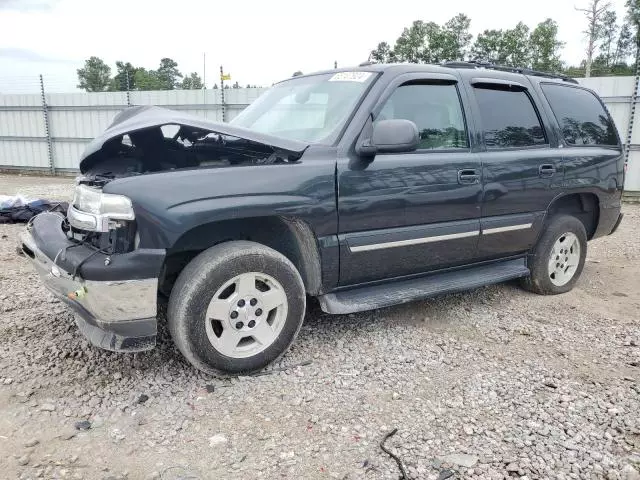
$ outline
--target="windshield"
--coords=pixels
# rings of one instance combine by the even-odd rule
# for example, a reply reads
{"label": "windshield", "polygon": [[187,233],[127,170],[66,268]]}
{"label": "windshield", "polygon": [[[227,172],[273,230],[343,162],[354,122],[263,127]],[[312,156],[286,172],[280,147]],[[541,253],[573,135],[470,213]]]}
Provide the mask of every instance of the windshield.
{"label": "windshield", "polygon": [[282,82],[272,87],[230,122],[235,125],[286,138],[314,143],[332,143],[367,88],[375,78],[375,74],[371,72],[340,72],[296,78]]}

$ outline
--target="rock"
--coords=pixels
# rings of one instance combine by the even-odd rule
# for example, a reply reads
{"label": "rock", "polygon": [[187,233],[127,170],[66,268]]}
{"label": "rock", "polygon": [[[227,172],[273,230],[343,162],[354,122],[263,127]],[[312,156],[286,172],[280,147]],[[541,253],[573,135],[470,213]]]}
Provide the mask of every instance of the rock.
{"label": "rock", "polygon": [[228,439],[224,436],[220,434],[217,434],[209,438],[209,445],[212,446],[219,446],[227,443]]}
{"label": "rock", "polygon": [[506,471],[509,472],[518,472],[520,469],[519,464],[515,462],[511,462],[513,463],[509,463],[506,467]]}
{"label": "rock", "polygon": [[20,466],[25,466],[29,463],[30,459],[28,455],[24,455],[19,458],[18,459],[17,461]]}
{"label": "rock", "polygon": [[400,394],[397,392],[393,392],[392,395],[392,399],[395,400],[399,400],[400,398]]}
{"label": "rock", "polygon": [[627,464],[622,468],[621,472],[621,476],[622,480],[640,480],[640,472],[635,468],[631,465]]}
{"label": "rock", "polygon": [[85,431],[90,429],[91,427],[91,423],[87,420],[81,420],[83,421],[79,421],[74,424],[75,429],[78,430]]}
{"label": "rock", "polygon": [[33,447],[40,443],[38,439],[34,438],[33,438],[24,443],[24,446],[27,448]]}
{"label": "rock", "polygon": [[145,394],[141,394],[137,400],[138,405],[139,404],[143,404],[149,400],[149,396]]}
{"label": "rock", "polygon": [[440,458],[439,460],[443,463],[460,466],[464,467],[469,468],[473,467],[478,462],[479,458],[476,456],[465,454],[460,454],[456,453],[454,454],[450,454]]}
{"label": "rock", "polygon": [[55,405],[54,405],[50,403],[45,403],[40,406],[40,410],[42,411],[46,411],[51,412],[55,411]]}

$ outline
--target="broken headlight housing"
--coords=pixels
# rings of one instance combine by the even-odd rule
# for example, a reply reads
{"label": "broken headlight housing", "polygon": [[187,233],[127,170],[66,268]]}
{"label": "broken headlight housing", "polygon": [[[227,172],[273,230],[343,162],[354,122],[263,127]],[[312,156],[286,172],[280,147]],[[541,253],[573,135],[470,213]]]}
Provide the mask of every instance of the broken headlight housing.
{"label": "broken headlight housing", "polygon": [[120,195],[104,193],[99,189],[83,185],[77,185],[75,190],[73,202],[69,207],[67,216],[70,225],[78,229],[99,232],[107,232],[121,225],[121,221],[133,221],[135,217],[131,201],[128,197]]}

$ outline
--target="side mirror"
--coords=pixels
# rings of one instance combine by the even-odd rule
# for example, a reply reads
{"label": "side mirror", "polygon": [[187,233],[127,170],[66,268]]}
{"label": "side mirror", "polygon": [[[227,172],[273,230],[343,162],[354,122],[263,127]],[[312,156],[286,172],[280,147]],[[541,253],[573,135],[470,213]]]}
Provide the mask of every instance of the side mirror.
{"label": "side mirror", "polygon": [[368,156],[372,156],[378,153],[395,153],[410,152],[416,150],[419,144],[419,134],[418,129],[414,122],[404,119],[390,119],[388,120],[380,120],[374,124],[371,138],[366,140],[359,145],[356,150],[359,155]]}

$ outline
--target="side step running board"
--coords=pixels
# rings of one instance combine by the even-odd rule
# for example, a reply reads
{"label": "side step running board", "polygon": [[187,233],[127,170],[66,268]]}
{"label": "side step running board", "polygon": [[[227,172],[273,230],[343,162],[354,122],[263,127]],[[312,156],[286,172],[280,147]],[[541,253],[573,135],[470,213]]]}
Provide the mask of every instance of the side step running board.
{"label": "side step running board", "polygon": [[395,281],[391,283],[360,287],[328,294],[318,297],[322,310],[327,313],[334,314],[344,314],[370,310],[427,298],[442,294],[462,291],[526,276],[530,273],[525,264],[525,258],[512,260],[426,276],[412,279]]}

